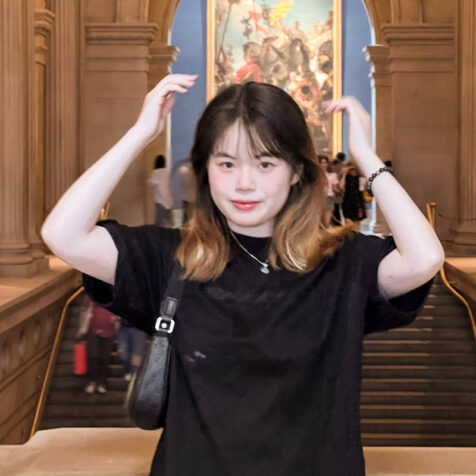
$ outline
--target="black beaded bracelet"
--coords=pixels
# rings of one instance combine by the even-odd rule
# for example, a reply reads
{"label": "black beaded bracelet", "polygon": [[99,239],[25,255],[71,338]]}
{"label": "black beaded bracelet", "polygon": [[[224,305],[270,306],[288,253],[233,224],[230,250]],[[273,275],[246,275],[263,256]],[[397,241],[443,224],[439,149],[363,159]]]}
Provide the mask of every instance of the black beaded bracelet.
{"label": "black beaded bracelet", "polygon": [[367,191],[369,195],[373,197],[373,193],[371,188],[372,184],[372,183],[377,176],[384,172],[389,172],[393,174],[393,169],[389,166],[386,166],[382,167],[371,175],[368,179],[368,182],[366,187],[366,191]]}

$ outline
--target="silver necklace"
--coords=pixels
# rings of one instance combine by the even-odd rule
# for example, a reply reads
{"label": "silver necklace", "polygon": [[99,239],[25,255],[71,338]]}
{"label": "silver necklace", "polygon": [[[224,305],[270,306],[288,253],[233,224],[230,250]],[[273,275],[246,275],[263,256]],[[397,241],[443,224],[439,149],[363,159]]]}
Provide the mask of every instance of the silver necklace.
{"label": "silver necklace", "polygon": [[260,270],[263,274],[269,274],[270,272],[269,267],[269,263],[268,262],[264,262],[260,260],[246,249],[240,242],[235,235],[231,229],[230,230],[231,235],[240,248],[246,253],[253,259],[261,265]]}

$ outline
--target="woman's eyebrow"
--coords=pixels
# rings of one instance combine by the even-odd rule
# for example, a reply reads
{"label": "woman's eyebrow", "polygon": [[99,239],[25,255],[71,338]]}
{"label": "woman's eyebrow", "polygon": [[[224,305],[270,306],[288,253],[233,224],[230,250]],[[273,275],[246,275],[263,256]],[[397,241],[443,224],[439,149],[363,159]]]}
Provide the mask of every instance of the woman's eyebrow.
{"label": "woman's eyebrow", "polygon": [[231,159],[235,159],[235,157],[226,152],[222,151],[218,151],[212,154],[216,157],[222,157]]}
{"label": "woman's eyebrow", "polygon": [[256,160],[257,159],[264,158],[278,158],[276,155],[270,152],[262,152],[255,155]]}

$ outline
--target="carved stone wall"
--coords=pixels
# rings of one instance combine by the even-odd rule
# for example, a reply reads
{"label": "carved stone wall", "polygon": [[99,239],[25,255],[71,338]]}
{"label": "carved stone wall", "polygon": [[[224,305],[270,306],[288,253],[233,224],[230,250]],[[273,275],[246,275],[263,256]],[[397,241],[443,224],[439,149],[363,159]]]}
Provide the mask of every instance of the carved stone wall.
{"label": "carved stone wall", "polygon": [[55,302],[35,315],[19,323],[0,334],[0,399],[2,403],[0,410],[0,444],[19,444],[28,440],[39,393],[41,386],[61,309],[61,302]]}
{"label": "carved stone wall", "polygon": [[39,395],[58,322],[64,302],[80,284],[80,275],[54,257],[51,268],[32,278],[26,279],[19,283],[16,279],[4,280],[0,283],[0,402],[0,444],[21,444],[28,440]]}

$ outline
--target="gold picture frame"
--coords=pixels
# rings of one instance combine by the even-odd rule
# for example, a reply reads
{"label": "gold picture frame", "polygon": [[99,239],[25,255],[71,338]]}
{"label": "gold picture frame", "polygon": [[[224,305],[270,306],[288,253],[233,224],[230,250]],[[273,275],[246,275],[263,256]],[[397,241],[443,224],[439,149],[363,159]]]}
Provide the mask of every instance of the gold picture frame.
{"label": "gold picture frame", "polygon": [[[332,155],[342,150],[342,114],[326,116],[319,107],[322,98],[339,97],[342,93],[342,0],[321,0],[325,3],[332,3],[333,11],[329,11],[327,22],[322,16],[312,19],[306,14],[306,24],[312,23],[311,30],[307,33],[299,28],[299,21],[292,18],[293,8],[301,2],[301,8],[305,8],[311,0],[207,0],[207,101],[211,100],[217,92],[217,85],[223,87],[234,82],[250,80],[261,80],[274,83],[288,91],[301,106],[309,124],[317,152]],[[305,71],[293,68],[299,67],[294,62],[287,72],[289,77],[288,85],[285,80],[286,68],[292,55],[291,50],[293,41],[297,48],[302,47],[302,57],[307,55],[309,60]],[[263,50],[270,51],[270,41],[273,51],[283,59],[276,62],[275,66],[268,60],[266,67],[266,74],[262,74],[261,62],[264,57]],[[239,68],[240,61],[234,61],[234,54],[241,49],[248,54],[247,62]],[[300,88],[304,91],[310,90],[315,92],[309,101],[302,99],[303,93],[292,94]],[[315,49],[323,35],[330,35],[332,46],[327,40]],[[286,50],[280,51],[279,44],[285,45]],[[277,72],[274,76],[270,72],[274,66]],[[314,63],[314,70],[309,66],[311,61],[310,57]],[[233,14],[239,7],[242,14]],[[321,60],[329,57],[332,50],[332,60]],[[332,62],[332,68],[329,72],[328,61]],[[271,16],[274,12],[278,12],[272,21]],[[312,0],[314,4],[320,0]],[[289,40],[286,44],[286,34]]]}

